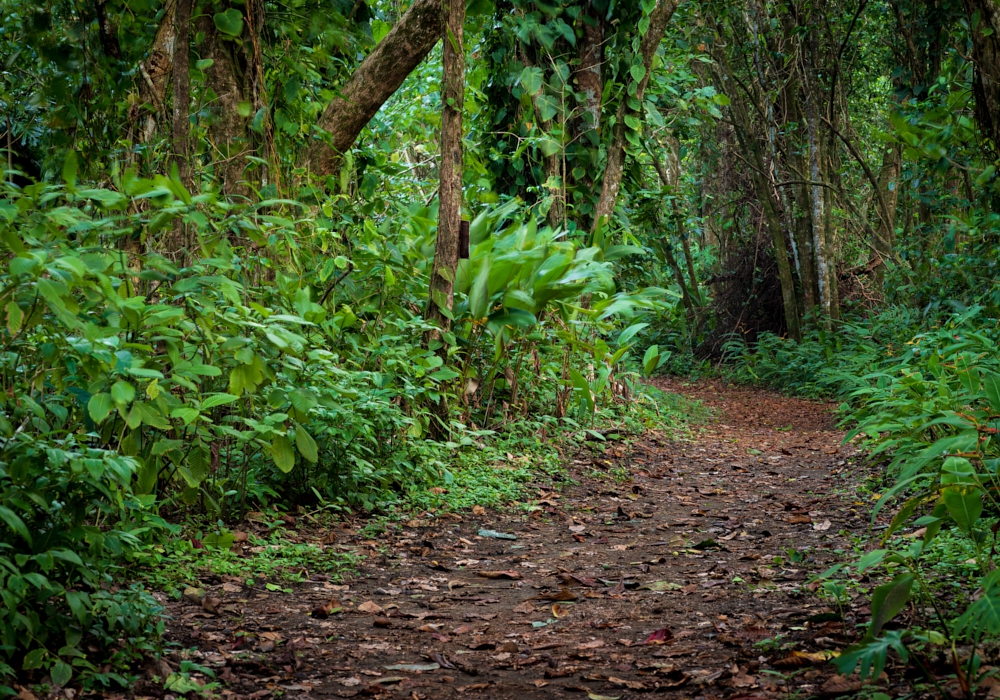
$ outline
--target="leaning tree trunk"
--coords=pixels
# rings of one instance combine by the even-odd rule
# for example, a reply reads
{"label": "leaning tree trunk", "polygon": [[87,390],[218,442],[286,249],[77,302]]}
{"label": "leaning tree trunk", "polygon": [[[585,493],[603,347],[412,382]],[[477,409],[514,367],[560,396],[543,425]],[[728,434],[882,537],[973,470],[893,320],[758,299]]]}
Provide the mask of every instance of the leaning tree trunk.
{"label": "leaning tree trunk", "polygon": [[464,90],[464,47],[463,43],[465,12],[465,0],[437,0],[447,23],[447,36],[444,43],[443,64],[441,148],[439,170],[440,180],[438,230],[429,290],[429,318],[445,331],[449,328],[454,296],[454,281],[459,253],[463,174],[463,159],[462,150]]}
{"label": "leaning tree trunk", "polygon": [[641,41],[640,52],[644,73],[636,85],[635,98],[639,105],[639,110],[634,110],[629,107],[627,97],[623,99],[617,113],[611,141],[608,148],[607,163],[605,167],[601,191],[595,210],[592,226],[592,232],[606,224],[613,213],[621,186],[625,156],[626,123],[625,117],[641,114],[644,92],[650,76],[654,56],[664,35],[668,24],[678,4],[678,0],[659,0],[649,17],[649,25]]}
{"label": "leaning tree trunk", "polygon": [[441,9],[441,0],[415,0],[392,29],[365,59],[327,108],[318,123],[319,128],[329,135],[328,139],[314,142],[307,150],[304,164],[315,174],[323,176],[334,174],[339,170],[342,156],[353,144],[363,129],[380,108],[402,84],[405,79],[424,59],[444,33],[444,22]]}

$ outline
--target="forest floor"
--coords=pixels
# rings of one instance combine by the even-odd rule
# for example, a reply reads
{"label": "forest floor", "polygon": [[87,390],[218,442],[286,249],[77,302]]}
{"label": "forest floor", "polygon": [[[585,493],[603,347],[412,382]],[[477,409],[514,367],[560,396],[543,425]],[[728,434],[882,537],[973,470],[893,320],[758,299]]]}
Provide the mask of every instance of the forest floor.
{"label": "forest floor", "polygon": [[835,696],[860,688],[824,662],[831,650],[844,648],[868,613],[863,597],[841,611],[807,580],[852,551],[851,533],[864,534],[868,510],[855,498],[856,472],[848,467],[853,451],[833,425],[831,406],[716,381],[660,380],[662,389],[704,401],[714,417],[683,441],[657,431],[576,455],[557,482],[530,484],[537,510],[486,511],[412,520],[366,539],[361,520],[333,532],[300,532],[358,553],[358,567],[338,584],[319,576],[280,591],[248,586],[236,576],[203,579],[204,597],[168,602],[168,638],[185,650],[170,653],[156,675],[170,673],[185,658],[216,671],[222,696],[261,699],[383,696],[397,698],[637,698],[650,691],[692,698],[775,698],[797,691],[804,696]]}

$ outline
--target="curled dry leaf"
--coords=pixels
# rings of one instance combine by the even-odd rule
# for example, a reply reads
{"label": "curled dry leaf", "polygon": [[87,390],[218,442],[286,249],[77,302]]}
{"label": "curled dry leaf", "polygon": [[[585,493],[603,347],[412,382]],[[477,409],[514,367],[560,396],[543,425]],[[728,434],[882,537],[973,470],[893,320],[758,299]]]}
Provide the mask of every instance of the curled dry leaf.
{"label": "curled dry leaf", "polygon": [[553,617],[558,618],[566,617],[569,613],[569,609],[564,606],[560,605],[557,603],[552,606],[552,613]]}
{"label": "curled dry leaf", "polygon": [[667,628],[661,628],[651,633],[642,643],[646,645],[660,645],[668,643],[673,639],[673,633]]}
{"label": "curled dry leaf", "polygon": [[539,595],[534,599],[556,602],[568,602],[577,600],[578,596],[565,588],[561,588],[559,592],[552,594]]}
{"label": "curled dry leaf", "polygon": [[475,505],[472,510],[473,514],[477,516],[485,516],[486,512],[485,508],[480,505]]}
{"label": "curled dry leaf", "polygon": [[478,576],[489,579],[504,579],[517,580],[522,578],[522,576],[519,572],[511,570],[506,570],[504,571],[481,571],[477,572]]}
{"label": "curled dry leaf", "polygon": [[317,607],[311,612],[311,616],[317,619],[326,619],[331,615],[341,612],[343,609],[339,601],[335,599],[332,599],[324,604]]}
{"label": "curled dry leaf", "polygon": [[855,693],[861,689],[862,685],[860,681],[856,679],[850,679],[838,674],[831,677],[820,687],[820,695],[827,697],[834,697],[851,694]]}

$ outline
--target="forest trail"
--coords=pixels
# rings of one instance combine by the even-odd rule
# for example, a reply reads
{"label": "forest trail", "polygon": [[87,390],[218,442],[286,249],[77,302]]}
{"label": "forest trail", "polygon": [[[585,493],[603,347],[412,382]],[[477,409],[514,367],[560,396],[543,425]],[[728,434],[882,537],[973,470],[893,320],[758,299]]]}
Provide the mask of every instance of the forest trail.
{"label": "forest trail", "polygon": [[[337,543],[367,557],[342,586],[318,579],[295,587],[292,594],[240,587],[231,581],[205,581],[211,606],[171,603],[168,636],[216,671],[228,697],[296,698],[384,696],[398,698],[636,698],[651,690],[689,698],[780,697],[795,687],[809,694],[833,695],[842,682],[822,660],[822,650],[845,647],[844,626],[827,601],[813,595],[806,580],[837,560],[833,550],[846,545],[840,531],[865,528],[865,512],[852,509],[853,483],[846,474],[851,451],[833,425],[830,406],[712,381],[660,380],[661,388],[703,400],[715,415],[688,443],[653,431],[626,448],[616,444],[603,454],[586,451],[573,459],[563,484],[534,483],[535,514],[480,512],[459,517],[414,520],[369,541],[350,528],[337,533]],[[628,469],[630,482],[592,477],[595,470]],[[517,537],[499,540],[477,534],[485,529]],[[343,609],[323,619],[322,607]],[[851,607],[844,622],[853,630]]]}

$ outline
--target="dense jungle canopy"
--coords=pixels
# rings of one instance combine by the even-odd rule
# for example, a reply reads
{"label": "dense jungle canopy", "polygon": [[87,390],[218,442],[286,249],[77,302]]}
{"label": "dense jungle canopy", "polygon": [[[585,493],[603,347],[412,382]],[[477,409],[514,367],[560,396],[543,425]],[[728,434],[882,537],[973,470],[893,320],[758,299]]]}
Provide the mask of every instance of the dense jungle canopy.
{"label": "dense jungle canopy", "polygon": [[[939,636],[882,628],[925,583],[913,572],[875,596],[872,627],[844,659],[843,673],[907,661],[906,645],[973,642],[971,655],[953,657],[963,692],[975,694],[980,635],[1000,633],[1000,587],[993,560],[1000,385],[997,320],[1000,310],[1000,4],[993,0],[19,0],[0,0],[0,382],[0,694],[18,682],[89,689],[128,683],[135,659],[154,653],[163,630],[154,601],[138,582],[179,560],[177,547],[239,549],[230,527],[255,513],[321,512],[330,517],[464,509],[515,502],[539,469],[555,469],[565,445],[602,444],[625,425],[635,434],[665,422],[667,398],[643,380],[656,374],[718,374],[810,396],[839,397],[857,438],[885,457],[882,506],[902,504],[885,537],[916,516],[933,539],[944,521],[966,537],[965,559],[977,562],[976,596],[940,618]],[[191,668],[174,673],[175,693],[194,693]],[[495,468],[519,455],[544,467]],[[919,551],[884,565],[910,571]]]}

